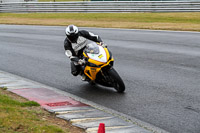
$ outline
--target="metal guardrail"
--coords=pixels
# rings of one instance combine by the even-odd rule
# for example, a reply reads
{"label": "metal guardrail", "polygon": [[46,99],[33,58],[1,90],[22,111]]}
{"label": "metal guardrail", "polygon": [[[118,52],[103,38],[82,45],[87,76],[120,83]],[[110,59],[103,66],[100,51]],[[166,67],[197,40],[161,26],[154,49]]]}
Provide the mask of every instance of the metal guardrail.
{"label": "metal guardrail", "polygon": [[90,2],[87,1],[83,2],[28,2],[8,3],[1,3],[0,6],[0,11],[1,13],[6,12],[25,13],[42,12],[200,12],[200,1],[189,1],[191,2],[185,1],[155,1],[144,1],[140,2],[136,1],[114,1],[110,2],[106,1],[102,2]]}

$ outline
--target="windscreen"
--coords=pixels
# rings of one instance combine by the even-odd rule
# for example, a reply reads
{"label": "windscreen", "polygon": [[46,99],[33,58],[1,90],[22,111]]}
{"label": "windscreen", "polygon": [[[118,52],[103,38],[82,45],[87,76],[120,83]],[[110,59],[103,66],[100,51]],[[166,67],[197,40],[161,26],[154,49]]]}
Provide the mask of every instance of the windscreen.
{"label": "windscreen", "polygon": [[85,49],[84,50],[85,53],[96,54],[100,53],[99,52],[99,48],[98,45],[94,42],[87,44]]}

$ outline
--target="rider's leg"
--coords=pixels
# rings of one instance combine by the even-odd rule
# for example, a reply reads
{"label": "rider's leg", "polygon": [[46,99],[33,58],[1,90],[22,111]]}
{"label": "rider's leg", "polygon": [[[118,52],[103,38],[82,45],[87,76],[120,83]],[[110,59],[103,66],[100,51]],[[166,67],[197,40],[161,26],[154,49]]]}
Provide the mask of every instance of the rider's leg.
{"label": "rider's leg", "polygon": [[80,65],[75,65],[75,62],[72,61],[71,64],[71,71],[72,75],[77,76],[79,74],[81,70]]}

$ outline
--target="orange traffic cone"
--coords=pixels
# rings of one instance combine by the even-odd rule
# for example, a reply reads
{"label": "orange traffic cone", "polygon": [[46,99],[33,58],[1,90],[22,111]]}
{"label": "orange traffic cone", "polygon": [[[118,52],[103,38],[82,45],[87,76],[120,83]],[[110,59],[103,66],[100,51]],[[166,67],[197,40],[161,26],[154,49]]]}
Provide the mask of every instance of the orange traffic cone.
{"label": "orange traffic cone", "polygon": [[98,133],[105,133],[105,124],[104,123],[101,123],[99,124]]}

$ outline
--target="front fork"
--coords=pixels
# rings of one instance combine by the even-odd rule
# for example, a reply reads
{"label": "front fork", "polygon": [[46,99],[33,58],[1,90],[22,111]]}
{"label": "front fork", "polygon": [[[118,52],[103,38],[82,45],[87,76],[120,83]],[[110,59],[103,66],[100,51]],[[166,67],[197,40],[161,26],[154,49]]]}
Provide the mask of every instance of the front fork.
{"label": "front fork", "polygon": [[104,79],[106,80],[104,81],[111,85],[113,85],[113,79],[111,79],[111,78],[108,73],[109,72],[105,72],[108,71],[113,68],[110,64],[110,68],[106,70],[105,71],[104,73],[101,69],[101,73]]}

